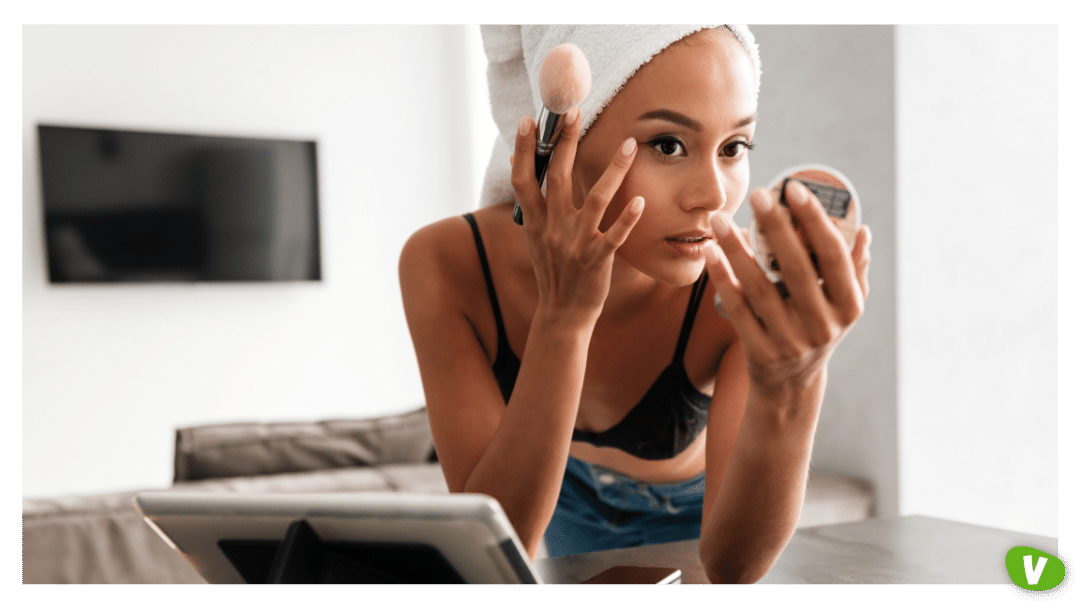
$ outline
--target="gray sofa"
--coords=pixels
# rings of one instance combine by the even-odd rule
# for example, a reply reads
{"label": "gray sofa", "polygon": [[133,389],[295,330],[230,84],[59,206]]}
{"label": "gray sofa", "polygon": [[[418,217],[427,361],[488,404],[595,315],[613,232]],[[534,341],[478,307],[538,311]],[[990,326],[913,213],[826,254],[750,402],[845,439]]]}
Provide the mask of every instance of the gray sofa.
{"label": "gray sofa", "polygon": [[[187,491],[228,492],[373,492],[448,493],[435,453],[424,408],[403,414],[363,420],[339,420],[308,423],[251,423],[207,425],[180,429],[176,435],[173,489]],[[204,580],[143,521],[132,505],[135,491],[89,496],[23,500],[23,583],[200,583]],[[873,490],[864,482],[812,470],[799,526],[806,526],[862,519],[872,515]]]}

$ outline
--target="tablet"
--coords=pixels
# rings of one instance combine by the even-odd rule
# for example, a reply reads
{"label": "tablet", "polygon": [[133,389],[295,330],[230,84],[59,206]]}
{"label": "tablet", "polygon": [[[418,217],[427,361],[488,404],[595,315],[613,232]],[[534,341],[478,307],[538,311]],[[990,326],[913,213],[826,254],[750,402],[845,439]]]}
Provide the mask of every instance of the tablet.
{"label": "tablet", "polygon": [[538,583],[542,582],[498,501],[479,494],[428,495],[401,493],[330,493],[308,494],[220,493],[162,491],[139,493],[134,502],[146,521],[209,583],[254,583],[277,582],[330,583]]}

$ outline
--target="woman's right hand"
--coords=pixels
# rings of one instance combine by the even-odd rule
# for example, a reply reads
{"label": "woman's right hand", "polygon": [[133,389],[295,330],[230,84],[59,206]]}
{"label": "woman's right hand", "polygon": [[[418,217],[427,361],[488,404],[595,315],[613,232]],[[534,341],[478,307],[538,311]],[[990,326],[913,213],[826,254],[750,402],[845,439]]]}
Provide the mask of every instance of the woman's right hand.
{"label": "woman's right hand", "polygon": [[534,153],[536,144],[536,129],[532,118],[524,117],[519,126],[512,163],[512,185],[521,207],[527,248],[533,264],[539,290],[538,312],[594,323],[608,294],[615,251],[622,245],[641,216],[645,201],[640,197],[633,198],[606,232],[600,232],[600,222],[633,162],[637,149],[636,142],[631,138],[622,145],[603,174],[589,192],[579,210],[574,205],[572,173],[581,127],[581,111],[576,107],[568,111],[558,142],[553,151],[547,174],[547,197],[543,195],[535,175]]}

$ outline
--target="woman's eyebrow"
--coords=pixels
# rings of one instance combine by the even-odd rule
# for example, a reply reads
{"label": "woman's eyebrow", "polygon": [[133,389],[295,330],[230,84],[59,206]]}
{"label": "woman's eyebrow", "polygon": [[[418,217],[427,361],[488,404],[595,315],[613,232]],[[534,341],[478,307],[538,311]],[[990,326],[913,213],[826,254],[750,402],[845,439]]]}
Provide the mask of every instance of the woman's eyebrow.
{"label": "woman's eyebrow", "polygon": [[736,123],[735,127],[736,129],[744,127],[756,122],[758,115],[756,110],[750,115]]}
{"label": "woman's eyebrow", "polygon": [[[698,121],[676,111],[665,109],[659,109],[644,113],[637,120],[658,119],[668,121],[688,128],[695,131],[702,131],[702,124]],[[755,122],[757,118],[757,111],[739,121],[734,126],[735,129],[741,128]]]}
{"label": "woman's eyebrow", "polygon": [[657,109],[646,113],[640,116],[638,120],[657,119],[668,121],[688,128],[695,131],[701,131],[702,127],[701,123],[685,115],[671,110],[663,109]]}

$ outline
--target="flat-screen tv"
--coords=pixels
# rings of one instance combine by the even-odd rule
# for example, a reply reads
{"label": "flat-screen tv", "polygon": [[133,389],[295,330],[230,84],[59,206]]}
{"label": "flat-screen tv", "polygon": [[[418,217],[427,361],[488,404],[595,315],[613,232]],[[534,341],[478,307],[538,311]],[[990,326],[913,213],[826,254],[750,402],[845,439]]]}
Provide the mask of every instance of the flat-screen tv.
{"label": "flat-screen tv", "polygon": [[38,129],[48,275],[51,283],[251,281],[321,281],[319,233],[316,141],[312,141],[155,132],[41,124]]}

